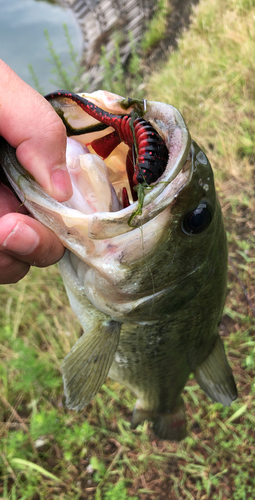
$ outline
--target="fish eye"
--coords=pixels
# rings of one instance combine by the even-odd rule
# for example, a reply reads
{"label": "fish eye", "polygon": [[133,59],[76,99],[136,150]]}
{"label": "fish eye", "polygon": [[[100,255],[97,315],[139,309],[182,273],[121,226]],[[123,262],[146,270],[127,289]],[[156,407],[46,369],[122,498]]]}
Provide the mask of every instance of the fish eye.
{"label": "fish eye", "polygon": [[203,232],[210,224],[212,219],[212,215],[206,203],[201,203],[196,209],[185,216],[181,224],[181,228],[184,233],[190,235],[197,234]]}

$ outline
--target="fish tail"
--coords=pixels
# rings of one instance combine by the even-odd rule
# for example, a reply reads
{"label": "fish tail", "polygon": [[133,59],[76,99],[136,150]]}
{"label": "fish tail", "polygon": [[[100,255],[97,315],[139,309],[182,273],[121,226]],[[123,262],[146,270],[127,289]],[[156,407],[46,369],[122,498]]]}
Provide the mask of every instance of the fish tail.
{"label": "fish tail", "polygon": [[145,420],[153,421],[153,429],[156,436],[160,439],[164,440],[179,441],[186,437],[186,421],[185,406],[181,396],[178,401],[178,404],[172,412],[158,413],[153,412],[148,410],[144,410],[136,407],[134,408],[133,413],[131,424],[131,428],[135,428],[141,423]]}
{"label": "fish tail", "polygon": [[133,410],[133,412],[131,422],[131,429],[135,429],[138,425],[143,423],[145,420],[152,421],[154,420],[154,413],[150,410],[146,410],[139,408],[136,405]]}
{"label": "fish tail", "polygon": [[186,430],[186,417],[185,406],[181,397],[180,399],[180,403],[171,413],[167,413],[157,414],[156,419],[155,417],[153,428],[154,432],[158,438],[163,439],[174,441],[179,441],[185,438],[187,433]]}

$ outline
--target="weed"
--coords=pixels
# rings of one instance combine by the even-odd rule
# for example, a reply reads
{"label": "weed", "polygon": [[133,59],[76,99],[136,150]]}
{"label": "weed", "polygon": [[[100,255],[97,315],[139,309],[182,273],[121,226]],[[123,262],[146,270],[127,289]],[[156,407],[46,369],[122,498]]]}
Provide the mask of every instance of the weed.
{"label": "weed", "polygon": [[159,0],[156,11],[153,17],[146,28],[144,36],[141,42],[141,46],[142,50],[146,53],[148,52],[157,45],[159,41],[163,39],[166,32],[167,26],[167,17],[171,12],[171,8],[168,0]]}
{"label": "weed", "polygon": [[[84,76],[85,72],[78,59],[78,53],[74,49],[68,29],[67,25],[63,23],[63,27],[68,48],[68,52],[70,60],[71,66],[66,69],[64,68],[59,56],[55,50],[48,31],[45,28],[44,33],[48,46],[47,46],[50,57],[48,60],[52,66],[51,72],[56,78],[49,81],[58,88],[66,89],[73,92],[86,91],[88,82],[86,80]],[[29,65],[29,70],[36,90],[42,94],[44,94],[32,65]]]}
{"label": "weed", "polygon": [[[143,81],[141,69],[141,61],[131,32],[129,33],[130,53],[128,61],[124,63],[120,54],[120,47],[122,40],[122,36],[119,32],[115,34],[114,43],[114,48],[110,54],[105,52],[106,50],[103,45],[100,62],[103,72],[102,88],[123,96],[130,95],[134,95],[137,97],[142,97]],[[67,26],[64,23],[63,27],[68,47],[68,51],[71,64],[69,68],[64,68],[61,60],[54,47],[47,30],[43,31],[48,45],[48,50],[50,57],[48,60],[52,67],[51,73],[56,77],[50,81],[53,85],[58,88],[66,89],[73,92],[85,92],[88,88],[88,81],[86,78],[86,67],[80,64],[77,53],[75,52]],[[29,70],[36,90],[42,94],[44,93],[33,67],[29,64]]]}
{"label": "weed", "polygon": [[130,497],[127,492],[124,481],[120,481],[116,484],[111,486],[108,490],[104,495],[104,500],[138,500],[138,497]]}
{"label": "weed", "polygon": [[127,63],[123,63],[120,53],[121,37],[115,34],[114,45],[114,50],[109,54],[107,54],[105,48],[102,46],[102,53],[100,63],[103,69],[103,75],[102,88],[122,96],[134,96],[137,98],[142,97],[142,75],[140,67],[141,63],[137,48],[131,33],[130,32],[129,39],[131,52]]}

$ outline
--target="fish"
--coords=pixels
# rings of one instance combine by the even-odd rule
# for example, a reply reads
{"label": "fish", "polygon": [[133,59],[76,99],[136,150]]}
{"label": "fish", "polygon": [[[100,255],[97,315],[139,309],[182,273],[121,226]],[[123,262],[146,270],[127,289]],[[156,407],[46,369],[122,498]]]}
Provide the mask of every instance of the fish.
{"label": "fish", "polygon": [[79,411],[93,399],[108,376],[131,390],[137,398],[131,421],[131,430],[146,421],[151,422],[155,435],[160,439],[180,441],[187,435],[186,415],[182,392],[191,373],[209,398],[228,407],[237,397],[237,389],[219,332],[219,326],[226,295],[228,249],[221,208],[215,189],[213,171],[206,155],[191,137],[187,126],[180,112],[173,105],[141,99],[125,98],[103,90],[90,93],[75,94],[65,91],[56,91],[46,97],[65,124],[67,132],[67,165],[73,188],[73,196],[66,202],[60,203],[52,198],[18,162],[14,150],[4,139],[0,138],[0,163],[10,183],[21,201],[34,217],[54,232],[66,248],[59,267],[71,306],[85,331],[62,362],[62,373],[67,407]]}

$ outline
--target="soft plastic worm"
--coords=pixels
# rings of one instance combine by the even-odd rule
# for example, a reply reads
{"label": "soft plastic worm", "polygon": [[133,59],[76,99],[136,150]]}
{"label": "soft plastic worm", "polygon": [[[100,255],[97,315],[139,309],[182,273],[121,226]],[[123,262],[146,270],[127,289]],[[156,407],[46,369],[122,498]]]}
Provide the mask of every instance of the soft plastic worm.
{"label": "soft plastic worm", "polygon": [[132,115],[118,115],[112,114],[100,108],[85,98],[71,92],[60,90],[47,95],[45,98],[49,101],[61,96],[71,99],[78,105],[88,114],[99,121],[107,127],[115,128],[113,132],[101,138],[94,140],[91,144],[95,152],[106,159],[121,141],[128,145],[130,149],[127,156],[126,167],[131,189],[136,185],[144,182],[148,185],[156,181],[163,173],[166,167],[168,159],[168,151],[164,141],[149,121],[144,120],[141,116],[134,119]]}

